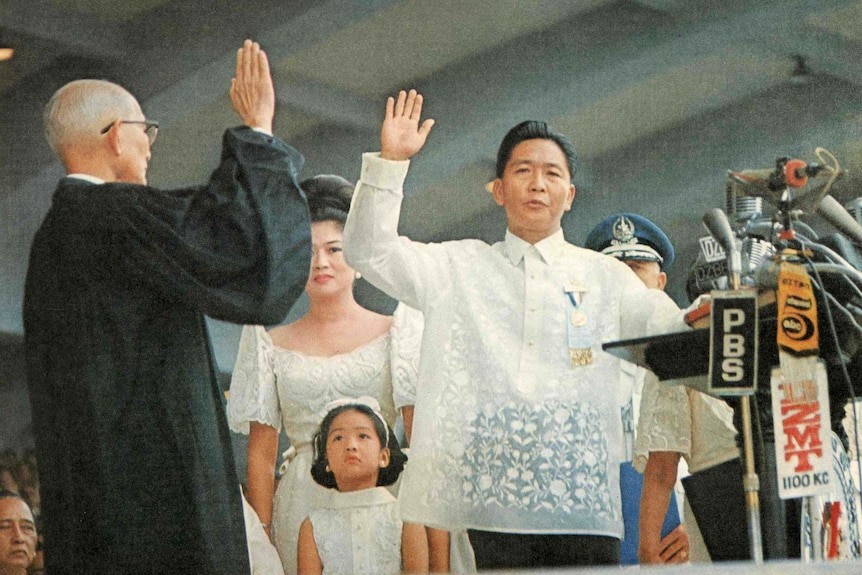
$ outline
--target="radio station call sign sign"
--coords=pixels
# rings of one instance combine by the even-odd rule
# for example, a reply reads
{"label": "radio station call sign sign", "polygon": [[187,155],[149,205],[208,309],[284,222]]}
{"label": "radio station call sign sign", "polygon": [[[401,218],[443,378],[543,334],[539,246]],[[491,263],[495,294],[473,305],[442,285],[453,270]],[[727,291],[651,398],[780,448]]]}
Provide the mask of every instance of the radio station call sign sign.
{"label": "radio station call sign sign", "polygon": [[780,499],[785,499],[802,497],[830,492],[834,486],[833,475],[833,453],[831,435],[829,400],[826,369],[822,361],[816,361],[816,366],[810,373],[813,377],[788,380],[779,367],[774,368],[771,376],[773,415],[775,434],[776,467]]}
{"label": "radio station call sign sign", "polygon": [[757,295],[754,290],[734,290],[732,291],[712,291],[711,299],[709,393],[716,396],[729,395],[734,396],[754,394],[757,382],[758,321]]}

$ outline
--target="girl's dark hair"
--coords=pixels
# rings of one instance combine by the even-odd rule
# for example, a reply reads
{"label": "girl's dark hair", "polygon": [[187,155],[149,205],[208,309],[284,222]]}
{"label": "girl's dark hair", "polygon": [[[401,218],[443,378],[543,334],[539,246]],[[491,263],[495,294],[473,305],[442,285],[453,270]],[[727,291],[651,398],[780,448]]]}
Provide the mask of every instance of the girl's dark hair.
{"label": "girl's dark hair", "polygon": [[[353,410],[367,415],[374,424],[375,430],[382,447],[388,447],[390,451],[390,458],[388,466],[380,469],[376,486],[388,486],[396,482],[407,460],[407,455],[402,452],[392,429],[384,424],[377,414],[368,406],[364,404],[357,403],[338,406],[327,413],[313,438],[313,461],[311,469],[311,475],[317,483],[325,487],[337,489],[337,485],[334,474],[326,469],[328,464],[326,453],[326,446],[330,428],[335,417],[344,412]],[[383,436],[387,438],[386,443],[382,441]]]}
{"label": "girl's dark hair", "polygon": [[496,162],[496,178],[502,178],[506,166],[515,147],[523,141],[538,139],[550,140],[557,144],[565,156],[570,176],[570,182],[573,183],[576,169],[576,151],[573,143],[568,137],[550,127],[543,121],[524,121],[509,130],[499,146]]}
{"label": "girl's dark hair", "polygon": [[311,221],[313,223],[328,221],[334,221],[343,226],[346,221],[350,207],[354,185],[342,177],[335,175],[320,175],[300,181],[300,187],[305,193],[307,198]]}

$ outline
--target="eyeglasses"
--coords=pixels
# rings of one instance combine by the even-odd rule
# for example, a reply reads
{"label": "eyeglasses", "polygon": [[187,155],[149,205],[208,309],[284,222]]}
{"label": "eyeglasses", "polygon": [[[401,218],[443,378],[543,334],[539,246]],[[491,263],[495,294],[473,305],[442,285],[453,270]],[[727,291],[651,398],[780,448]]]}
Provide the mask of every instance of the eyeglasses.
{"label": "eyeglasses", "polygon": [[[141,121],[134,121],[120,120],[120,123],[125,124],[140,124],[144,125],[144,130],[148,138],[150,147],[154,144],[158,133],[158,129],[159,125],[157,121],[151,121],[147,120]],[[108,133],[113,126],[115,122],[111,122],[101,130],[100,134],[104,135],[104,134]]]}

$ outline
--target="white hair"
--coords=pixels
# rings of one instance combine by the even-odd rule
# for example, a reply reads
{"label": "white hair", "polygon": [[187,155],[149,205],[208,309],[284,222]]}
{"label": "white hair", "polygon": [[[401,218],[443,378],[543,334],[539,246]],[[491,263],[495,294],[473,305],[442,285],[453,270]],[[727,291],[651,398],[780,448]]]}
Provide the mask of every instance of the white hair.
{"label": "white hair", "polygon": [[137,102],[129,92],[117,84],[102,80],[85,79],[69,82],[54,93],[45,108],[43,118],[46,139],[54,152],[59,156],[62,147],[94,137],[110,122],[136,112]]}

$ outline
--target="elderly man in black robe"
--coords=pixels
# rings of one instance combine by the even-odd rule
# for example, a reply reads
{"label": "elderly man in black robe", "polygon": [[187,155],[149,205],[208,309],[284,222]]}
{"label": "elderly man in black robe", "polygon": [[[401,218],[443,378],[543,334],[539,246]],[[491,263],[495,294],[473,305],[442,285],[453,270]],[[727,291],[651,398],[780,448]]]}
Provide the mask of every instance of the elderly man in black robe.
{"label": "elderly man in black robe", "polygon": [[95,80],[78,80],[59,89],[45,109],[46,137],[67,171],[53,195],[51,208],[34,239],[25,289],[24,322],[28,376],[41,478],[47,573],[249,573],[240,491],[203,313],[229,322],[269,324],[281,321],[302,291],[310,265],[310,226],[306,201],[296,182],[303,160],[299,153],[271,135],[275,98],[266,55],[250,40],[238,51],[236,74],[230,89],[231,102],[245,125],[225,132],[220,165],[205,185],[165,192],[147,186],[146,169],[158,126],[146,119],[136,99],[117,84]]}

